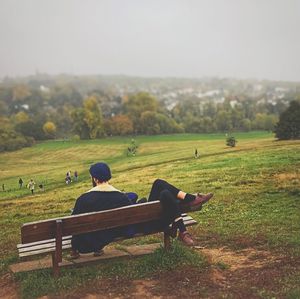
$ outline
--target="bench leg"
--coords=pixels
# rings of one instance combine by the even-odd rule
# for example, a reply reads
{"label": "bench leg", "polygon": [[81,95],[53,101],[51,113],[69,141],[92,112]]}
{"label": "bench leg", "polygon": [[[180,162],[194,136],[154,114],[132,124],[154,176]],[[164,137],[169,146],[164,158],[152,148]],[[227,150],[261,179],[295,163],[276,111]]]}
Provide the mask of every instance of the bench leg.
{"label": "bench leg", "polygon": [[170,250],[171,246],[171,239],[169,234],[165,232],[164,233],[164,246],[165,250]]}
{"label": "bench leg", "polygon": [[59,263],[62,262],[62,221],[63,220],[60,219],[56,220],[56,238],[55,245],[56,247],[55,252],[52,253],[52,259],[53,271],[54,277],[58,277],[59,275]]}
{"label": "bench leg", "polygon": [[58,277],[60,273],[59,264],[58,259],[57,261],[57,256],[56,252],[52,252],[52,261],[53,273],[54,277]]}

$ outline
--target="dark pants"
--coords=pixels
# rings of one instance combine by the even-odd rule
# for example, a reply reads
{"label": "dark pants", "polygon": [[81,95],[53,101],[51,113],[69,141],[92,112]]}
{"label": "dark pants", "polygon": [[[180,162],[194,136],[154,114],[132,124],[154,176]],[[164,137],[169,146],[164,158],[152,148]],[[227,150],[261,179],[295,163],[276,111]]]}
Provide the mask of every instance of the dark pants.
{"label": "dark pants", "polygon": [[151,189],[148,201],[154,201],[159,200],[162,206],[163,214],[162,225],[166,226],[172,223],[176,218],[181,217],[181,211],[179,206],[179,202],[177,198],[177,195],[180,190],[175,187],[162,179],[158,179],[154,181]]}

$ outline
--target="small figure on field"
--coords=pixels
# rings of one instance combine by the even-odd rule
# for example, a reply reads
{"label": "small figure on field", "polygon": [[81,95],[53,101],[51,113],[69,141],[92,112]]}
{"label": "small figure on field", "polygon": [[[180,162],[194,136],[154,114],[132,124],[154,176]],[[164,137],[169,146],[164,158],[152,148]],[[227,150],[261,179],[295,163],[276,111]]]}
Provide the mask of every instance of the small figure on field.
{"label": "small figure on field", "polygon": [[5,184],[3,182],[2,187],[2,191],[5,191]]}
{"label": "small figure on field", "polygon": [[33,194],[34,193],[35,185],[35,183],[33,179],[30,179],[29,184],[28,182],[27,187],[31,192]]}
{"label": "small figure on field", "polygon": [[70,184],[72,182],[71,175],[71,171],[68,171],[66,174],[65,180],[66,184]]}
{"label": "small figure on field", "polygon": [[21,189],[23,185],[23,181],[22,178],[19,178],[19,188]]}
{"label": "small figure on field", "polygon": [[71,183],[72,181],[71,177],[70,176],[66,176],[65,181],[67,185]]}
{"label": "small figure on field", "polygon": [[138,146],[136,144],[135,140],[133,139],[132,138],[130,146],[127,149],[127,156],[135,156],[137,151]]}
{"label": "small figure on field", "polygon": [[[152,221],[142,226],[130,226],[82,234],[72,236],[72,247],[71,258],[78,258],[81,253],[85,253],[94,252],[95,256],[103,254],[103,248],[111,242],[117,237],[128,235],[132,236],[136,233],[141,232],[148,232],[154,229],[159,229],[165,231],[173,238],[177,237],[177,232],[179,229],[178,239],[184,244],[188,246],[193,246],[194,242],[193,238],[187,231],[181,215],[181,206],[188,206],[193,210],[197,210],[201,209],[202,205],[210,200],[213,195],[212,193],[204,194],[192,194],[186,193],[165,181],[157,178],[152,185],[148,201],[160,201],[162,208],[162,218],[157,221]],[[100,162],[91,166],[89,171],[92,179],[93,188],[79,197],[76,202],[72,215],[105,210],[131,205],[132,201],[136,203],[137,194],[133,193],[123,193],[108,183],[111,178],[111,171],[107,164]]]}
{"label": "small figure on field", "polygon": [[197,148],[196,148],[194,153],[194,157],[197,159],[199,156],[199,154]]}
{"label": "small figure on field", "polygon": [[44,186],[41,182],[41,184],[39,184],[39,189],[40,187],[41,191],[44,191]]}
{"label": "small figure on field", "polygon": [[235,146],[237,142],[234,136],[230,136],[228,137],[227,137],[226,141],[226,145],[228,146],[235,147]]}
{"label": "small figure on field", "polygon": [[75,170],[74,175],[74,181],[78,181],[78,174],[77,170]]}

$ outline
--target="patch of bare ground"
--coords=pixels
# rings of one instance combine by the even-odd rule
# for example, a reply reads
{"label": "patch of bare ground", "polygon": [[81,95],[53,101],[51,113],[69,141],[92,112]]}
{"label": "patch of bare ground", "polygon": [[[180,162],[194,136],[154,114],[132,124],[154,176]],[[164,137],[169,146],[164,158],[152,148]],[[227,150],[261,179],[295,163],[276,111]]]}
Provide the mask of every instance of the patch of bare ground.
{"label": "patch of bare ground", "polygon": [[[285,298],[284,287],[280,282],[287,275],[295,273],[300,273],[300,261],[286,256],[272,253],[266,250],[259,250],[252,248],[247,248],[240,250],[232,250],[226,247],[216,248],[203,248],[199,247],[194,249],[198,252],[207,256],[208,262],[208,266],[202,269],[187,266],[168,272],[159,272],[148,278],[135,280],[130,280],[125,277],[116,277],[108,279],[93,280],[85,285],[63,293],[58,295],[49,295],[40,298],[45,299],[104,299],[109,298],[127,299],[131,298],[135,299],[142,298],[157,299],[164,298],[168,299],[177,298],[254,298],[262,298],[266,294],[271,295],[277,298]],[[9,275],[1,278],[0,298],[17,298],[16,287]]]}
{"label": "patch of bare ground", "polygon": [[253,248],[248,248],[236,251],[233,251],[225,247],[220,248],[215,248],[207,249],[205,248],[201,250],[208,258],[212,265],[217,264],[224,265],[224,267],[228,266],[230,271],[234,271],[238,269],[249,268],[261,268],[265,265],[272,263],[281,257],[272,255],[269,251],[263,250],[257,250]]}
{"label": "patch of bare ground", "polygon": [[19,298],[18,295],[17,291],[17,287],[12,278],[10,274],[6,274],[0,277],[0,298],[11,299],[15,299]]}
{"label": "patch of bare ground", "polygon": [[141,298],[165,298],[169,299],[176,298],[262,298],[261,294],[261,290],[270,292],[278,298],[284,298],[281,288],[276,281],[285,276],[289,271],[300,270],[300,263],[290,260],[283,256],[274,255],[268,251],[249,248],[237,251],[233,251],[225,247],[217,248],[195,249],[207,256],[210,266],[200,270],[192,267],[182,267],[178,270],[158,273],[147,279],[130,281],[124,278],[120,279],[102,280],[98,281],[91,286],[87,287],[79,292],[70,293],[64,297],[52,297],[55,298],[78,298],[91,299],[114,298],[132,298],[136,299]]}

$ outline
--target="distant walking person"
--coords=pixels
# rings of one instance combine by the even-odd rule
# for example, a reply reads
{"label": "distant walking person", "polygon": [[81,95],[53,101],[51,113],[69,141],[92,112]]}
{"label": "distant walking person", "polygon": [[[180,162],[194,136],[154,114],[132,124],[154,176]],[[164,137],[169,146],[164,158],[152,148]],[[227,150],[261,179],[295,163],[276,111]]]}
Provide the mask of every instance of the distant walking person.
{"label": "distant walking person", "polygon": [[75,170],[74,175],[74,181],[77,181],[78,179],[78,174],[77,170]]}
{"label": "distant walking person", "polygon": [[19,188],[21,189],[23,185],[23,181],[22,178],[19,178]]}
{"label": "distant walking person", "polygon": [[70,174],[70,172],[67,172],[65,179],[66,184],[70,184],[72,181]]}
{"label": "distant walking person", "polygon": [[35,183],[33,179],[31,179],[28,184],[27,187],[31,192],[33,194],[34,193]]}
{"label": "distant walking person", "polygon": [[195,158],[197,159],[199,157],[197,148],[196,147],[194,154]]}
{"label": "distant walking person", "polygon": [[3,182],[2,186],[2,190],[5,191],[5,184]]}

